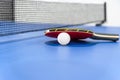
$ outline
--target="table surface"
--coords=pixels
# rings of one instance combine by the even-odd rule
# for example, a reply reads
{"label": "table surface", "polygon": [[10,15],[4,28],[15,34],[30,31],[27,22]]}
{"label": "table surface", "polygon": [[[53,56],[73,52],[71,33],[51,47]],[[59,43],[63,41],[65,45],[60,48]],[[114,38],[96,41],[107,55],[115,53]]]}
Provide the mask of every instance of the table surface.
{"label": "table surface", "polygon": [[[120,41],[116,42],[104,41],[100,40],[84,39],[86,40],[72,41],[69,45],[65,46],[62,46],[58,43],[56,39],[47,37],[43,35],[39,35],[44,33],[42,32],[35,32],[33,33],[21,34],[11,36],[3,37],[0,39],[9,39],[15,37],[19,38],[25,36],[29,36],[37,34],[38,36],[36,37],[28,38],[5,41],[6,42],[0,42],[0,80],[120,80]],[[101,26],[99,27],[84,27],[84,28],[92,30],[96,32],[113,33],[115,33],[120,34],[120,28],[106,27]]]}

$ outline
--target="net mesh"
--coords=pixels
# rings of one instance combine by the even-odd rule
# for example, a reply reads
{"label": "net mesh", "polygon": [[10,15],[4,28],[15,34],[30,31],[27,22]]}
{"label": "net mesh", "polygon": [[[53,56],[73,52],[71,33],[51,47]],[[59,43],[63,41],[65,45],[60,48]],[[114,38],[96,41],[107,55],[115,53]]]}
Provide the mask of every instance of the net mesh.
{"label": "net mesh", "polygon": [[42,24],[38,23],[40,24],[28,23],[22,23],[8,22],[2,22],[4,21],[0,22],[0,36],[10,35],[15,34],[22,33],[31,32],[43,30],[50,28],[59,27],[65,26],[67,25],[55,24],[46,24],[40,23]]}
{"label": "net mesh", "polygon": [[0,0],[0,36],[2,36],[14,34],[29,32],[37,31],[46,29],[51,28],[58,27],[62,27],[72,25],[76,25],[88,23],[93,22],[101,22],[105,20],[104,7],[105,7],[104,4],[88,4],[72,3],[68,3],[50,2],[37,1],[21,0]]}

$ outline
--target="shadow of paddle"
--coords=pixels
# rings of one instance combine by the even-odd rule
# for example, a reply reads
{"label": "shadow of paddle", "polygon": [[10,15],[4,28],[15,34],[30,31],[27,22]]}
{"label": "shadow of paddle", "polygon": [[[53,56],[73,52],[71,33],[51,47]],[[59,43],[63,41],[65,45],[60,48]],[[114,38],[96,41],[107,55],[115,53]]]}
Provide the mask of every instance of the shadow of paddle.
{"label": "shadow of paddle", "polygon": [[[92,46],[98,43],[94,42],[90,42],[83,40],[73,40],[67,45],[65,46],[76,47],[85,47]],[[46,45],[53,46],[62,46],[56,41],[58,40],[51,40],[53,41],[49,41],[45,42]]]}
{"label": "shadow of paddle", "polygon": [[[67,45],[65,46],[72,47],[84,47],[95,46],[97,44],[104,44],[104,45],[109,43],[109,44],[113,43],[111,44],[115,43],[114,44],[118,42],[107,41],[97,40],[98,41],[94,40],[73,40]],[[53,41],[49,41],[45,42],[46,45],[53,46],[63,46],[61,45],[56,41],[58,40],[51,40]]]}

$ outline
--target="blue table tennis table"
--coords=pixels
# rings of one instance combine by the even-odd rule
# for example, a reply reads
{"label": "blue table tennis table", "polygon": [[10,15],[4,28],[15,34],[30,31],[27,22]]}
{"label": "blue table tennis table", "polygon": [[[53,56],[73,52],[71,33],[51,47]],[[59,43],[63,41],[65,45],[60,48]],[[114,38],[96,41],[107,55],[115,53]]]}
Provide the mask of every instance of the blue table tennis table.
{"label": "blue table tennis table", "polygon": [[[2,36],[0,39],[1,40],[0,45],[0,80],[120,80],[120,41],[115,42],[98,40],[86,39],[85,40],[73,41],[68,45],[66,46],[62,46],[58,43],[56,39],[47,37],[43,35],[45,31],[39,31],[35,32],[31,32],[20,34],[6,36]],[[116,27],[108,27],[102,26],[98,27],[94,27],[76,26],[78,27],[87,29],[92,30],[95,32],[99,32],[110,33],[120,34],[120,28]],[[20,38],[25,38],[23,39],[18,39]],[[9,40],[9,39],[13,39],[14,40]],[[24,37],[26,36],[27,38]]]}

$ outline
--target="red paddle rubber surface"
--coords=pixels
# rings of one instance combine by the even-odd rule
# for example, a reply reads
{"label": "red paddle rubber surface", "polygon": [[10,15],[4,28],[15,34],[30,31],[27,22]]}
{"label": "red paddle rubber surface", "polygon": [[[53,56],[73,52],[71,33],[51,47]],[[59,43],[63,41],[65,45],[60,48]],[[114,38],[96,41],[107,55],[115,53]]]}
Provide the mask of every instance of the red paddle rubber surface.
{"label": "red paddle rubber surface", "polygon": [[[70,35],[71,39],[83,39],[88,38],[93,36],[93,34],[92,33],[84,32],[76,32],[71,31],[67,32],[64,33],[68,33]],[[58,35],[64,31],[60,31],[58,32],[48,32],[44,34],[49,37],[57,38]]]}

